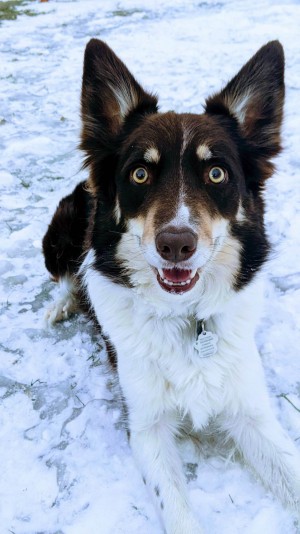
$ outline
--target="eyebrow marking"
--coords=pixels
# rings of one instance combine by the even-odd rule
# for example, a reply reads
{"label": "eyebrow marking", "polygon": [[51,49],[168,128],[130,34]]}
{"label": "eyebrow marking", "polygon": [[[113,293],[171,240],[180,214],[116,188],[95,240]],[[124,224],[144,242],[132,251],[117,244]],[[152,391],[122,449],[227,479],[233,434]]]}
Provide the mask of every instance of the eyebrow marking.
{"label": "eyebrow marking", "polygon": [[212,156],[212,154],[208,146],[204,144],[200,144],[202,145],[199,145],[196,151],[197,156],[202,160],[207,160],[211,158]]}
{"label": "eyebrow marking", "polygon": [[152,146],[147,149],[144,154],[144,160],[150,163],[158,163],[160,159],[160,155],[158,150],[156,147]]}

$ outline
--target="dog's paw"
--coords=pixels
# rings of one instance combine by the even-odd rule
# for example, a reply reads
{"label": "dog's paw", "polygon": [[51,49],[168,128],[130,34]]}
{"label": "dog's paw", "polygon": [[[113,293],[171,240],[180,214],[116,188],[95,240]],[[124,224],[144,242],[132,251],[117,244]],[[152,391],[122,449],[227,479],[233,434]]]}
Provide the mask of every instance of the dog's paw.
{"label": "dog's paw", "polygon": [[71,294],[67,295],[53,303],[48,309],[45,315],[45,322],[47,326],[53,326],[57,322],[65,320],[69,318],[69,316],[76,312],[78,308],[76,298]]}
{"label": "dog's paw", "polygon": [[59,283],[59,289],[57,298],[54,302],[48,309],[44,317],[46,326],[52,326],[57,322],[65,320],[69,318],[69,316],[78,311],[79,307],[77,296],[76,286],[73,278],[67,275],[60,278]]}

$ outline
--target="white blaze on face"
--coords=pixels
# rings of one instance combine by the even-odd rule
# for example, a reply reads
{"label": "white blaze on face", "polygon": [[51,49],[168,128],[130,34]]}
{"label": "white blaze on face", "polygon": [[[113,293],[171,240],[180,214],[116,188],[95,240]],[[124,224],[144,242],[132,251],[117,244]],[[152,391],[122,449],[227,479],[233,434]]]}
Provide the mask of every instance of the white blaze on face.
{"label": "white blaze on face", "polygon": [[168,224],[168,226],[177,227],[179,228],[191,226],[190,221],[191,216],[189,207],[185,204],[180,202],[175,216]]}
{"label": "white blaze on face", "polygon": [[[195,268],[201,267],[206,262],[210,255],[212,236],[211,222],[207,213],[205,205],[199,206],[199,216],[193,216],[191,206],[194,205],[193,212],[195,211],[194,198],[189,198],[190,193],[185,189],[183,168],[182,167],[183,157],[189,143],[192,139],[194,133],[187,126],[183,124],[183,128],[182,143],[180,153],[180,181],[178,189],[177,208],[175,216],[168,222],[167,226],[180,229],[189,230],[198,235],[198,243],[196,252],[188,262]],[[197,149],[197,155],[202,160],[210,159],[212,154],[209,148],[206,144],[200,144]]]}

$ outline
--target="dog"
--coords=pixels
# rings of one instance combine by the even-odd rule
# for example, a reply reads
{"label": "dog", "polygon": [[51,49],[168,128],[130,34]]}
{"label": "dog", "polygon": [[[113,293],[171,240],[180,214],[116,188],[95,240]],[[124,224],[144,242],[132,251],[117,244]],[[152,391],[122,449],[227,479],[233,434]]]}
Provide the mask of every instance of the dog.
{"label": "dog", "polygon": [[80,305],[90,311],[102,329],[108,348],[109,358],[117,373],[126,406],[130,444],[144,481],[152,496],[167,534],[198,534],[203,531],[190,506],[177,443],[184,422],[188,420],[194,432],[200,432],[211,422],[233,441],[246,462],[283,503],[299,512],[300,482],[300,462],[297,448],[278,423],[270,407],[261,361],[254,340],[254,330],[259,316],[263,290],[262,269],[270,249],[264,226],[264,185],[275,169],[271,159],[281,151],[280,133],[284,96],[284,53],[279,41],[269,42],[258,51],[223,89],[206,100],[204,112],[200,114],[159,113],[156,97],[143,89],[123,63],[104,42],[92,38],[85,50],[81,103],[82,124],[81,145],[90,177],[59,203],[43,242],[46,267],[63,288],[61,298],[47,314],[50,324],[67,317]]}

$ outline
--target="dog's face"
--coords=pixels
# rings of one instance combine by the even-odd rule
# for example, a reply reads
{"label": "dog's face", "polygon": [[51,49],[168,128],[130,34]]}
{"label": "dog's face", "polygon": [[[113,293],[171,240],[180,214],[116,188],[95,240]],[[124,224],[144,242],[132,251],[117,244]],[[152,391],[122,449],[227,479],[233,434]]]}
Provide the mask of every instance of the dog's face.
{"label": "dog's face", "polygon": [[[217,278],[222,270],[233,288],[238,289],[249,281],[265,260],[268,249],[263,223],[263,204],[261,192],[264,181],[274,169],[269,159],[278,153],[280,146],[279,132],[281,123],[283,92],[283,57],[279,43],[271,43],[262,48],[244,67],[222,92],[207,101],[206,110],[202,115],[167,113],[158,113],[155,98],[143,91],[123,64],[104,43],[94,40],[89,43],[86,51],[82,98],[83,133],[81,146],[87,153],[87,164],[91,166],[90,185],[97,196],[102,230],[96,218],[94,233],[94,245],[99,252],[99,265],[101,270],[101,256],[107,263],[107,245],[126,271],[130,283],[137,284],[137,271],[142,284],[141,271],[147,271],[146,282],[161,291],[169,293],[173,298],[196,291],[199,281],[206,275]],[[105,232],[105,238],[98,237],[101,231]],[[111,222],[105,225],[106,216]]]}
{"label": "dog's face", "polygon": [[182,294],[191,290],[196,284],[203,270],[213,263],[215,257],[222,248],[230,233],[230,224],[243,216],[242,200],[245,190],[245,183],[236,145],[227,133],[226,128],[213,117],[192,115],[178,115],[174,113],[150,115],[145,118],[142,125],[134,130],[126,139],[121,148],[119,163],[116,174],[116,195],[119,212],[127,222],[128,231],[138,238],[144,257],[152,269],[158,284],[165,291],[175,294]]}

